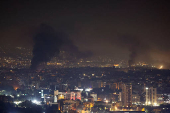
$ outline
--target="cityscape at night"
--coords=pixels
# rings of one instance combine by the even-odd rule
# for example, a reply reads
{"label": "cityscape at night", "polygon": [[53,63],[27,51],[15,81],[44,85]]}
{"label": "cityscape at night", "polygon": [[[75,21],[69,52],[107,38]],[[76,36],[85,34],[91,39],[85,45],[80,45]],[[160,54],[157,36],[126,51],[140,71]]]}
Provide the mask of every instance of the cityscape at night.
{"label": "cityscape at night", "polygon": [[32,0],[28,1],[20,0],[3,0],[0,5],[1,9],[0,28],[0,113],[91,113],[170,113],[170,31],[170,15],[169,2],[165,0],[67,0]]}

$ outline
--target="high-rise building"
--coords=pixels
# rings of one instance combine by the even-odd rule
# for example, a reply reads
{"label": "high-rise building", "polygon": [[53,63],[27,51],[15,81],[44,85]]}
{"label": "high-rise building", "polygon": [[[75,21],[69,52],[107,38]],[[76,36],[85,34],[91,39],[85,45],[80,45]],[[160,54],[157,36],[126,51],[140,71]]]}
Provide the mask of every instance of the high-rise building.
{"label": "high-rise building", "polygon": [[54,90],[54,102],[57,102],[58,90]]}
{"label": "high-rise building", "polygon": [[157,104],[157,89],[152,87],[148,88],[147,86],[146,88],[146,103],[144,104],[149,105],[156,106]]}
{"label": "high-rise building", "polygon": [[43,90],[41,90],[41,98],[44,98]]}
{"label": "high-rise building", "polygon": [[122,91],[121,96],[122,106],[127,107],[132,107],[132,85],[130,84],[122,84]]}
{"label": "high-rise building", "polygon": [[132,94],[132,104],[140,104],[140,96],[137,94]]}

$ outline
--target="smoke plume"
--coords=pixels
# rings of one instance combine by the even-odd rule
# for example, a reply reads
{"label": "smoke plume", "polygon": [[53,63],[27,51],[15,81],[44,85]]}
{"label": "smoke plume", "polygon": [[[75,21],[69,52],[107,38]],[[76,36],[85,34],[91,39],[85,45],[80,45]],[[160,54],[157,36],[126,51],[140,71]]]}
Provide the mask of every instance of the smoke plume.
{"label": "smoke plume", "polygon": [[61,40],[60,34],[55,33],[54,29],[51,27],[45,24],[41,24],[37,34],[33,39],[35,44],[33,48],[33,57],[31,63],[31,67],[32,69],[36,69],[37,68],[39,64],[50,61],[50,60],[55,54],[59,54],[60,50],[59,49],[63,43],[62,38]]}
{"label": "smoke plume", "polygon": [[33,39],[35,44],[34,43],[33,52],[33,57],[31,63],[31,69],[37,69],[37,68],[40,64],[42,65],[51,60],[51,58],[60,53],[60,49],[63,48],[64,48],[64,50],[68,51],[73,54],[75,54],[76,57],[79,58],[87,57],[91,55],[91,53],[87,52],[83,52],[79,51],[78,47],[73,44],[73,42],[64,35],[62,33],[58,33],[50,26],[45,24],[41,24],[39,29],[38,32]]}
{"label": "smoke plume", "polygon": [[130,68],[133,64],[135,64],[138,58],[139,60],[140,58],[141,56],[142,58],[150,60],[150,56],[148,51],[150,48],[148,47],[150,46],[146,44],[148,43],[143,43],[143,42],[138,39],[140,38],[131,37],[133,36],[129,36],[125,35],[127,36],[121,36],[116,40],[120,46],[124,46],[123,47],[128,49],[130,53],[129,56],[128,64]]}

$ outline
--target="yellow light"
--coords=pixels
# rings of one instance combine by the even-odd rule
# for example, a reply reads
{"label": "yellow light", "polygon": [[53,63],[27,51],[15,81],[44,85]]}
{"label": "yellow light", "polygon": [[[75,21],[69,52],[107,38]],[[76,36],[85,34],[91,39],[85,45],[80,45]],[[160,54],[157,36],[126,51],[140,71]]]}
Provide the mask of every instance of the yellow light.
{"label": "yellow light", "polygon": [[148,104],[151,104],[151,102],[148,102]]}
{"label": "yellow light", "polygon": [[114,64],[115,67],[118,67],[120,65],[118,64]]}
{"label": "yellow light", "polygon": [[154,103],[154,106],[158,106],[158,104],[156,103]]}
{"label": "yellow light", "polygon": [[117,110],[117,107],[115,105],[115,110]]}
{"label": "yellow light", "polygon": [[161,69],[163,68],[163,65],[162,65],[158,68]]}

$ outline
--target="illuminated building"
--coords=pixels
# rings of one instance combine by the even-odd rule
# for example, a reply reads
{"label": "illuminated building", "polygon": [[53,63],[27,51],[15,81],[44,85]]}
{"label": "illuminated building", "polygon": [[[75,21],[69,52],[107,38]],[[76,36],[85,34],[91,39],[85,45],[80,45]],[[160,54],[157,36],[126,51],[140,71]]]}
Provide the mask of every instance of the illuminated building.
{"label": "illuminated building", "polygon": [[41,98],[44,98],[43,90],[41,90]]}
{"label": "illuminated building", "polygon": [[71,92],[71,98],[69,99],[74,100],[75,100],[75,93],[73,92]]}
{"label": "illuminated building", "polygon": [[106,82],[101,82],[101,87],[106,87]]}
{"label": "illuminated building", "polygon": [[58,100],[64,99],[73,100],[77,100],[75,99],[81,100],[81,92],[79,91],[73,91],[69,92],[58,92]]}
{"label": "illuminated building", "polygon": [[95,102],[96,100],[97,102],[97,94],[92,93],[92,94],[89,95],[92,96]]}
{"label": "illuminated building", "polygon": [[163,104],[164,103],[164,99],[163,94],[157,94],[157,104]]}
{"label": "illuminated building", "polygon": [[122,91],[121,96],[122,106],[127,107],[131,107],[132,105],[132,85],[130,84],[122,84]]}
{"label": "illuminated building", "polygon": [[140,96],[137,94],[132,94],[132,103],[135,104],[140,104]]}
{"label": "illuminated building", "polygon": [[157,104],[157,89],[152,87],[148,88],[147,86],[146,88],[146,103],[144,104],[149,105],[156,106]]}
{"label": "illuminated building", "polygon": [[71,98],[69,99],[73,100],[77,99],[81,100],[81,92],[71,92]]}
{"label": "illuminated building", "polygon": [[61,94],[59,94],[58,97],[59,100],[65,99],[65,95]]}
{"label": "illuminated building", "polygon": [[58,90],[54,90],[54,102],[57,102]]}

